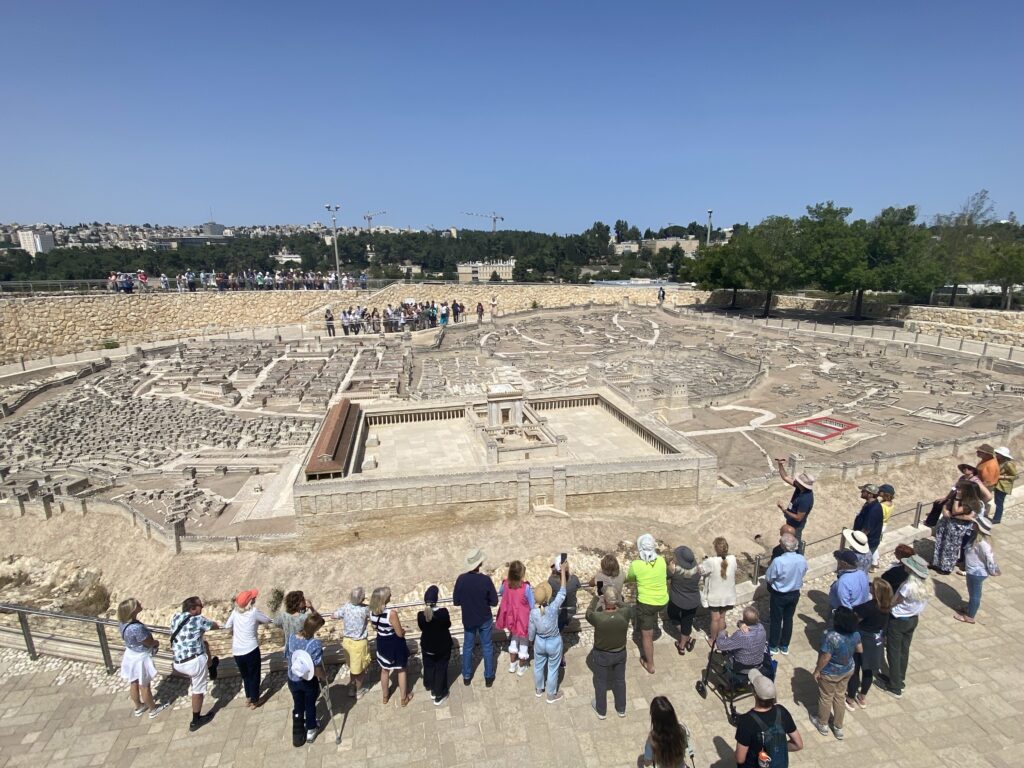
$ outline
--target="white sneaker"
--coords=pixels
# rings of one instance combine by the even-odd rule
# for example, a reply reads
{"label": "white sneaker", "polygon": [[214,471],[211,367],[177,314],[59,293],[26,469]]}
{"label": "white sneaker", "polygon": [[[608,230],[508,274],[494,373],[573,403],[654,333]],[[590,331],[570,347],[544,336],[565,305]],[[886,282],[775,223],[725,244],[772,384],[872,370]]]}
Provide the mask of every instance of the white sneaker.
{"label": "white sneaker", "polygon": [[515,673],[517,669],[518,665],[518,662],[510,662],[509,668],[508,671],[510,673]]}
{"label": "white sneaker", "polygon": [[312,730],[307,730],[306,735],[306,743],[313,743],[317,735],[317,729],[310,729]]}
{"label": "white sneaker", "polygon": [[517,667],[516,673],[518,677],[523,677],[528,666],[524,664],[519,664]]}

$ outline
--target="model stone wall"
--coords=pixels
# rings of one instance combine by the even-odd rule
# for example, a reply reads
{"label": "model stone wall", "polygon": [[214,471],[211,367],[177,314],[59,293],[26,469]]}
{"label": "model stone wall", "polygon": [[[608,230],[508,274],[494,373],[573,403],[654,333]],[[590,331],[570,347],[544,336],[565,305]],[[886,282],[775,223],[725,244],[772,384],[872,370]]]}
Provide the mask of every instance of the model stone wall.
{"label": "model stone wall", "polygon": [[924,306],[910,306],[901,308],[899,315],[904,321],[904,326],[907,330],[924,333],[963,338],[986,342],[1001,344],[1020,345],[1024,344],[1024,312]]}
{"label": "model stone wall", "polygon": [[159,293],[151,291],[147,294],[122,294],[64,297],[43,297],[0,299],[0,364],[16,361],[22,356],[28,359],[50,355],[66,354],[100,348],[105,341],[115,341],[122,345],[176,338],[182,336],[299,323],[311,311],[332,301],[357,304],[359,296],[354,292],[333,293],[310,291]]}

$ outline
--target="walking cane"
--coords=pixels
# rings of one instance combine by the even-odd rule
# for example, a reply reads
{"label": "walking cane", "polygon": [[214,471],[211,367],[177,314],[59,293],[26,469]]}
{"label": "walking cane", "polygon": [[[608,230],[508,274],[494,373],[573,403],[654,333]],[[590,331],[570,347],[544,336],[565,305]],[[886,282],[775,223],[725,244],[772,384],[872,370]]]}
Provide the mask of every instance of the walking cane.
{"label": "walking cane", "polygon": [[341,734],[338,730],[337,725],[334,721],[334,717],[330,699],[330,682],[325,664],[321,661],[321,666],[325,674],[325,678],[324,685],[320,686],[319,697],[323,699],[328,711],[329,721],[335,733],[335,744],[340,744],[341,738]]}

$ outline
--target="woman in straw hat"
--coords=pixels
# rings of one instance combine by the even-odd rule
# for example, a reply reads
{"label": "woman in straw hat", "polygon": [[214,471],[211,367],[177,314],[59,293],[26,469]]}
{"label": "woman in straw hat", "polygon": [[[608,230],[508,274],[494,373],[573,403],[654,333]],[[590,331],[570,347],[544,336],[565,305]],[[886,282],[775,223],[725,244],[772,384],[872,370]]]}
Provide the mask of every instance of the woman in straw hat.
{"label": "woman in straw hat", "polygon": [[225,625],[232,633],[232,653],[242,681],[248,708],[255,709],[260,705],[261,655],[257,634],[259,625],[272,623],[272,618],[264,614],[255,607],[258,590],[252,589],[240,592],[235,599],[235,605]]}
{"label": "woman in straw hat", "polygon": [[950,574],[961,555],[964,543],[971,533],[974,519],[983,514],[984,504],[992,498],[991,494],[979,478],[975,476],[969,479],[964,478],[957,483],[952,504],[944,510],[935,530],[935,542],[932,566],[941,573]]}
{"label": "woman in straw hat", "polygon": [[965,549],[965,560],[968,601],[964,611],[954,613],[954,618],[961,622],[973,624],[981,602],[983,581],[988,577],[1000,575],[1000,569],[995,560],[991,539],[993,522],[983,516],[974,520],[974,529]]}
{"label": "woman in straw hat", "polygon": [[119,604],[117,611],[119,630],[125,645],[121,668],[121,677],[130,683],[130,697],[134,706],[133,716],[139,717],[148,711],[151,719],[169,705],[165,704],[157,705],[154,701],[150,686],[157,673],[152,657],[159,649],[159,644],[150,631],[137,617],[143,608],[141,602],[134,598],[128,598]]}
{"label": "woman in straw hat", "polygon": [[879,675],[880,680],[886,685],[887,692],[896,698],[902,698],[909,658],[911,642],[921,614],[927,606],[928,594],[926,583],[928,576],[928,565],[920,556],[915,555],[901,560],[908,576],[899,588],[894,597],[886,630],[886,654],[889,672],[888,676]]}

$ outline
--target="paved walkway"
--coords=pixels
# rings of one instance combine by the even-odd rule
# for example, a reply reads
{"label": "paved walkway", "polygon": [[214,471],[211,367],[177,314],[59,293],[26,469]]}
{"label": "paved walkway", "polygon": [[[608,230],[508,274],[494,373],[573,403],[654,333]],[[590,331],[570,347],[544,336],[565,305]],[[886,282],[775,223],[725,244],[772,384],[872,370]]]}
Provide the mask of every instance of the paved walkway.
{"label": "paved walkway", "polygon": [[[496,686],[485,690],[481,673],[468,689],[457,681],[447,704],[435,708],[417,680],[417,696],[407,709],[381,705],[377,686],[353,707],[340,685],[333,690],[335,720],[343,735],[337,747],[329,727],[314,744],[297,750],[290,746],[289,693],[279,688],[262,709],[250,713],[237,695],[237,680],[215,686],[217,712],[213,722],[196,733],[188,733],[189,707],[180,681],[163,681],[159,695],[174,698],[174,705],[154,720],[132,718],[126,693],[110,693],[110,679],[100,686],[53,659],[30,662],[7,653],[0,662],[0,768],[19,765],[213,768],[231,766],[329,765],[426,766],[433,768],[554,765],[594,767],[635,765],[648,729],[647,707],[653,695],[668,695],[695,735],[698,766],[732,766],[733,734],[720,703],[712,696],[702,701],[693,688],[706,656],[702,652],[678,658],[666,635],[656,644],[657,675],[647,675],[639,665],[635,648],[630,649],[628,717],[598,721],[590,708],[591,686],[583,647],[569,650],[564,701],[552,706],[533,696],[531,678],[508,675],[500,664]],[[1021,716],[1024,712],[1024,644],[1019,641],[1024,615],[1024,525],[1015,520],[998,528],[997,554],[1004,575],[987,581],[978,625],[968,626],[952,621],[952,610],[966,595],[964,580],[953,576],[931,580],[936,593],[914,638],[907,691],[900,702],[873,689],[867,710],[847,714],[845,743],[818,735],[808,723],[807,706],[816,703],[816,687],[811,677],[826,581],[812,586],[798,607],[798,632],[791,655],[779,659],[780,700],[792,711],[805,740],[805,751],[792,757],[792,765],[826,765],[830,768],[934,768],[939,765],[1003,768],[1021,765]],[[277,674],[267,681],[274,689],[282,683]]]}

